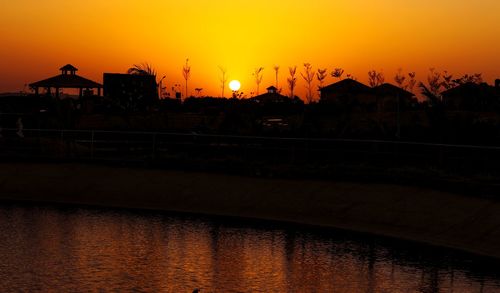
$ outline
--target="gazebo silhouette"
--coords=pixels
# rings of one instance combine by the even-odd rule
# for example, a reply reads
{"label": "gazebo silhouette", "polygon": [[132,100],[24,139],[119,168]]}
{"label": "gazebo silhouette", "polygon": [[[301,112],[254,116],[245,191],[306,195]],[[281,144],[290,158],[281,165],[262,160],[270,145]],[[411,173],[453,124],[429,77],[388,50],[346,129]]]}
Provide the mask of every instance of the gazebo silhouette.
{"label": "gazebo silhouette", "polygon": [[47,92],[50,96],[52,87],[55,89],[55,97],[59,99],[59,89],[66,88],[79,89],[79,97],[81,98],[83,95],[83,90],[97,89],[99,97],[101,94],[102,85],[98,83],[88,79],[82,77],[76,74],[77,68],[70,64],[67,64],[59,69],[62,74],[29,84],[30,88],[34,89],[36,95],[40,94],[39,93],[39,88],[43,88],[47,89]]}

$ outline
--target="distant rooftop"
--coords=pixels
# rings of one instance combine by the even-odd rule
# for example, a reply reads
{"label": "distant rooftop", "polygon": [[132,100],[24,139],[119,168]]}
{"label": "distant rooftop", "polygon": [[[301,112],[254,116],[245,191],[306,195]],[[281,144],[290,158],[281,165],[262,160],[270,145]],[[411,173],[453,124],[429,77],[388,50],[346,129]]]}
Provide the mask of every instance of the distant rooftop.
{"label": "distant rooftop", "polygon": [[323,93],[328,92],[348,92],[353,94],[362,93],[368,93],[372,91],[372,89],[368,86],[364,84],[353,79],[344,79],[340,81],[329,85],[324,87],[319,90]]}
{"label": "distant rooftop", "polygon": [[374,92],[379,95],[399,96],[402,97],[410,97],[414,96],[414,94],[410,92],[395,85],[389,83],[385,83],[380,85],[373,88]]}

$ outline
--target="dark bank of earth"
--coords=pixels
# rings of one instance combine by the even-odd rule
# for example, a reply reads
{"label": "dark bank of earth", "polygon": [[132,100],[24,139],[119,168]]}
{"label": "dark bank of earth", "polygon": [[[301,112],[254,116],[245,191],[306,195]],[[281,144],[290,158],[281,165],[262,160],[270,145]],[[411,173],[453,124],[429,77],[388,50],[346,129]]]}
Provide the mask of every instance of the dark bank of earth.
{"label": "dark bank of earth", "polygon": [[388,236],[433,244],[500,258],[500,201],[492,197],[470,196],[424,188],[384,184],[339,182],[312,180],[269,179],[208,173],[76,164],[14,163],[0,163],[0,198],[6,200],[20,200],[71,203],[117,207],[152,209],[276,220],[333,227]]}

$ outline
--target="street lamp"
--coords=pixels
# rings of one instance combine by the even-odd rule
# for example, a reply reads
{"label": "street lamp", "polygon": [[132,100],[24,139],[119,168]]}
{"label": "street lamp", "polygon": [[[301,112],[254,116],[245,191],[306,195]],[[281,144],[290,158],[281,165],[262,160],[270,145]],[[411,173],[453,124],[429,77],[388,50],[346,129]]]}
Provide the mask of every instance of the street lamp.
{"label": "street lamp", "polygon": [[164,75],[160,80],[158,84],[159,84],[159,91],[158,89],[159,94],[159,98],[162,99],[162,83],[163,79],[167,76]]}

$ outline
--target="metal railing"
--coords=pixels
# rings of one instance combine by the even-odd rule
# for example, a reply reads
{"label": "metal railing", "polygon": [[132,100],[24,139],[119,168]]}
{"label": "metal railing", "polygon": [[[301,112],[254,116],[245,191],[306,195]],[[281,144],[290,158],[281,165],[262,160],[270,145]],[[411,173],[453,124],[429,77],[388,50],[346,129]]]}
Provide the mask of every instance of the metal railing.
{"label": "metal railing", "polygon": [[241,164],[262,165],[331,166],[341,164],[358,164],[383,168],[403,167],[428,168],[436,168],[461,173],[500,173],[500,147],[490,146],[460,145],[397,141],[340,139],[273,137],[156,132],[88,130],[22,129],[23,138],[17,134],[18,129],[1,129],[0,148],[0,159],[29,158],[47,158],[93,160],[153,162],[157,163],[172,162],[204,162],[214,164],[232,162]]}

